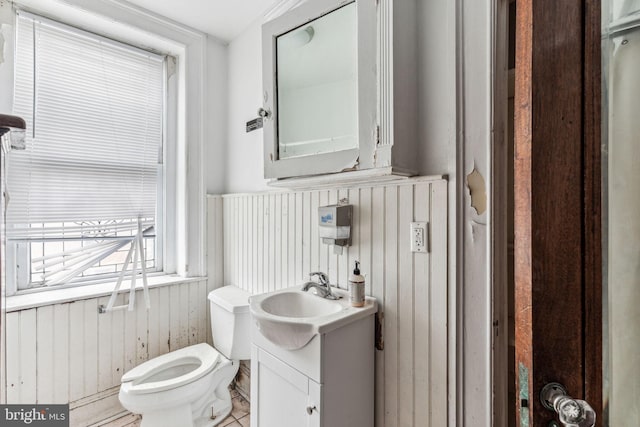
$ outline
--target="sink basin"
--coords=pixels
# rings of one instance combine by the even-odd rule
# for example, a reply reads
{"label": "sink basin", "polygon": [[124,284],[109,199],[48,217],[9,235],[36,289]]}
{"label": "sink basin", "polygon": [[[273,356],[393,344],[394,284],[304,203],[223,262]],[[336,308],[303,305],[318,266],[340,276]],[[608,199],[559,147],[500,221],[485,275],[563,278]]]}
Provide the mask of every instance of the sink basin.
{"label": "sink basin", "polygon": [[335,294],[342,298],[335,300],[329,300],[316,295],[312,291],[304,292],[298,287],[254,296],[250,297],[250,309],[252,320],[257,329],[266,339],[282,348],[289,350],[296,350],[303,347],[317,335],[325,333],[377,312],[377,303],[374,298],[366,297],[364,307],[352,307],[349,302],[348,295],[344,290],[332,288]]}
{"label": "sink basin", "polygon": [[288,291],[269,295],[262,300],[261,307],[265,312],[276,316],[294,318],[316,317],[327,315],[341,311],[343,307],[333,301],[322,298],[307,292],[295,291]]}

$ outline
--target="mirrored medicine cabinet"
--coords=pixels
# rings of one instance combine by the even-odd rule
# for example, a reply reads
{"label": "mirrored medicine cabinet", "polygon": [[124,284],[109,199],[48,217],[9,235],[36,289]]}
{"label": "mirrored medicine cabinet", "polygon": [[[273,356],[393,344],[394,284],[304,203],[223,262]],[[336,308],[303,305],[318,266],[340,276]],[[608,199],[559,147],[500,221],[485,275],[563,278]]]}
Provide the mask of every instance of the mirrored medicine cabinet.
{"label": "mirrored medicine cabinet", "polygon": [[[393,38],[391,20],[394,4],[393,0],[382,0],[382,4],[372,0],[306,0],[262,26],[263,64],[264,167],[265,178],[270,178],[272,184],[287,178],[311,176],[378,169],[382,173],[398,173],[397,163],[404,157],[395,153],[392,124],[393,108],[391,63],[384,63],[392,58]],[[404,156],[407,160],[416,158],[414,153]],[[404,174],[412,174],[407,167]]]}

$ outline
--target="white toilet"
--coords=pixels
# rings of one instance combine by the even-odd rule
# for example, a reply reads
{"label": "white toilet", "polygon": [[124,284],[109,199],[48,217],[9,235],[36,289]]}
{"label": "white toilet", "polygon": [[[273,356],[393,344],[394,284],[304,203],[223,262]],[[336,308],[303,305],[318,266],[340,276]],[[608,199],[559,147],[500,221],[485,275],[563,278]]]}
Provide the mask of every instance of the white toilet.
{"label": "white toilet", "polygon": [[234,286],[225,286],[209,293],[212,332],[215,348],[205,343],[190,346],[152,359],[134,368],[122,376],[119,399],[124,408],[134,413],[142,414],[141,427],[212,427],[218,424],[231,412],[232,406],[230,393],[228,387],[238,371],[240,360],[250,359],[250,319],[248,299],[250,294]]}

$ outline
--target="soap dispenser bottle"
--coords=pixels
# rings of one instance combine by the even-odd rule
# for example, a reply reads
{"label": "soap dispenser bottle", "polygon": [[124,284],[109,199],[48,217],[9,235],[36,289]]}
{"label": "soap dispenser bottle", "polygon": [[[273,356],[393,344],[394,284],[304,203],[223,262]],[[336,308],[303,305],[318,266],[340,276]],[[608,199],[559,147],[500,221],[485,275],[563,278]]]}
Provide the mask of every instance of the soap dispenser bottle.
{"label": "soap dispenser bottle", "polygon": [[360,273],[359,267],[360,263],[357,261],[355,261],[355,267],[352,274],[349,278],[349,284],[350,302],[353,307],[363,307],[365,299],[365,279]]}

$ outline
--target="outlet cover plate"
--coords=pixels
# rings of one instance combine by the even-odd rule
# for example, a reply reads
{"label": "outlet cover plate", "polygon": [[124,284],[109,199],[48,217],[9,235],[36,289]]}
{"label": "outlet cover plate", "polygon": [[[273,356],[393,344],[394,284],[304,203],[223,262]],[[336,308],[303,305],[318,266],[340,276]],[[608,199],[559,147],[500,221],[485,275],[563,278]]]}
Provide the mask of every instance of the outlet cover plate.
{"label": "outlet cover plate", "polygon": [[428,222],[412,222],[410,230],[410,238],[411,252],[422,253],[426,253],[428,246]]}

